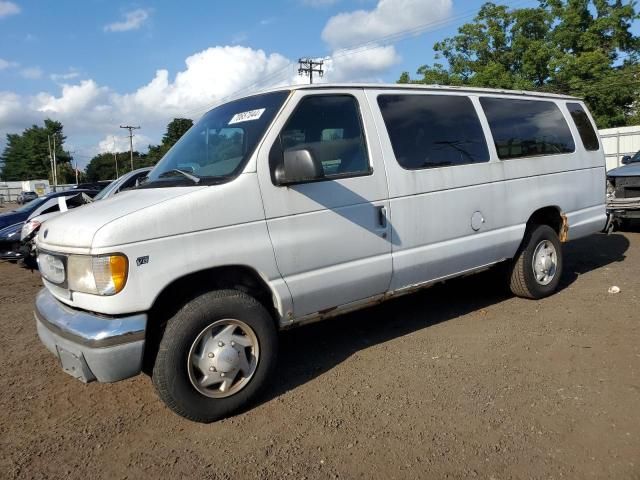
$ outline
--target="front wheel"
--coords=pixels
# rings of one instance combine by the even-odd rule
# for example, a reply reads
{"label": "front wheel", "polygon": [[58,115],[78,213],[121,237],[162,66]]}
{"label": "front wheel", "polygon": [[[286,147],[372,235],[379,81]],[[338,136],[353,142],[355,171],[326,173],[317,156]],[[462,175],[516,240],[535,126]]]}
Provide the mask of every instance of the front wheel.
{"label": "front wheel", "polygon": [[511,291],[516,295],[524,298],[539,299],[550,295],[556,291],[561,277],[563,264],[561,245],[556,232],[550,227],[546,225],[537,225],[527,229],[523,243],[511,266],[510,285]]}
{"label": "front wheel", "polygon": [[274,321],[264,307],[254,298],[235,290],[220,290],[206,293],[188,302],[169,320],[160,344],[152,375],[154,384],[159,395],[168,407],[180,415],[191,420],[207,423],[229,416],[250,403],[267,383],[276,363],[278,337]]}

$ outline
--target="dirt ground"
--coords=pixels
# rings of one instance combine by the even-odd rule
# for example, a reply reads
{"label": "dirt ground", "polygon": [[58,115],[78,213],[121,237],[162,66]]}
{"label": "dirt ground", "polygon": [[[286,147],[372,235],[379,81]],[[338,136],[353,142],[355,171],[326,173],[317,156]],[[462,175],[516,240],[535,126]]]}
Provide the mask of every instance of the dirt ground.
{"label": "dirt ground", "polygon": [[[454,281],[361,312],[283,333],[278,374],[271,388],[251,410],[212,425],[193,424],[174,415],[156,398],[150,379],[144,375],[116,384],[82,384],[61,371],[52,355],[38,342],[32,313],[32,301],[40,285],[39,276],[9,263],[0,265],[0,478],[224,478],[343,478],[471,478],[640,478],[640,232],[595,236],[569,243],[565,248],[566,265],[560,293],[542,301],[521,300],[506,293],[495,273],[488,272]],[[612,284],[622,288],[619,294],[607,293]]]}

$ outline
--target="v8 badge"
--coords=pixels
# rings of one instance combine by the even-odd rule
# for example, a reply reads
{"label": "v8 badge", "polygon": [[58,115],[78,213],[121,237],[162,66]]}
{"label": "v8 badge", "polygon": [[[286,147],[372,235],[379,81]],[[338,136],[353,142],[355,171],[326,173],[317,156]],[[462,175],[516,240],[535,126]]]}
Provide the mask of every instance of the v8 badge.
{"label": "v8 badge", "polygon": [[136,259],[136,263],[138,267],[145,264],[148,264],[149,260],[149,256],[141,256],[143,257],[139,257]]}

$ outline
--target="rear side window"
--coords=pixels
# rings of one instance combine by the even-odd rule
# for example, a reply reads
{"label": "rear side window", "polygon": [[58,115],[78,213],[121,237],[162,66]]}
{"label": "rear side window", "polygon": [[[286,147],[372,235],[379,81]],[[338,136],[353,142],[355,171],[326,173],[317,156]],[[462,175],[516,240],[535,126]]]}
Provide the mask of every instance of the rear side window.
{"label": "rear side window", "polygon": [[480,101],[488,120],[499,158],[504,160],[515,158],[569,153],[575,151],[575,145],[569,127],[557,105],[549,101],[526,100],[484,97]]}
{"label": "rear side window", "polygon": [[483,131],[472,102],[468,97],[437,95],[379,95],[378,102],[391,142],[397,162],[405,169],[417,169],[461,165],[489,161],[489,155]]}
{"label": "rear side window", "polygon": [[583,144],[586,150],[591,151],[595,151],[599,149],[599,143],[597,135],[588,116],[582,106],[577,103],[567,103],[567,107],[577,128]]}

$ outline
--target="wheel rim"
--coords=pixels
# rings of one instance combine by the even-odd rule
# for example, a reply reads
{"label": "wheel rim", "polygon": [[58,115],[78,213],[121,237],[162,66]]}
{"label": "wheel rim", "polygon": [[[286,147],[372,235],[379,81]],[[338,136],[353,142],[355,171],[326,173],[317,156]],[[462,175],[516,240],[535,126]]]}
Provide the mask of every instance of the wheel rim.
{"label": "wheel rim", "polygon": [[548,285],[555,277],[557,270],[557,264],[558,258],[555,246],[548,240],[542,240],[535,248],[532,260],[532,265],[535,279],[538,284],[543,285]]}
{"label": "wheel rim", "polygon": [[187,362],[190,382],[198,392],[206,396],[214,398],[224,398],[235,394],[246,386],[256,371],[259,359],[259,343],[254,331],[245,323],[236,319],[223,319],[215,322],[207,327],[197,336],[190,349]]}

